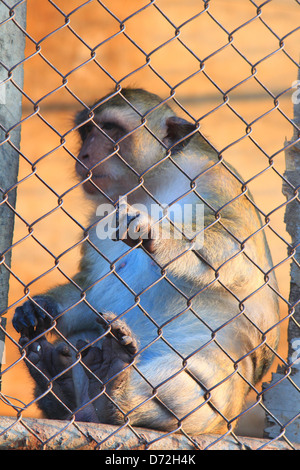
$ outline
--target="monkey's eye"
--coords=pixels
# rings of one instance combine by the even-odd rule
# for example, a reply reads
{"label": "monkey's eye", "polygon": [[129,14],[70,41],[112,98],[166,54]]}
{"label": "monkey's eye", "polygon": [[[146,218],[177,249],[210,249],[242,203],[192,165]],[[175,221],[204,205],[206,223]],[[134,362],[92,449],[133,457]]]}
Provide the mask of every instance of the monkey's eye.
{"label": "monkey's eye", "polygon": [[101,128],[105,131],[112,130],[120,127],[113,122],[104,122],[101,126]]}
{"label": "monkey's eye", "polygon": [[126,134],[126,130],[120,125],[115,122],[111,121],[105,121],[100,124],[100,126],[105,133],[109,135],[109,137],[116,141]]}

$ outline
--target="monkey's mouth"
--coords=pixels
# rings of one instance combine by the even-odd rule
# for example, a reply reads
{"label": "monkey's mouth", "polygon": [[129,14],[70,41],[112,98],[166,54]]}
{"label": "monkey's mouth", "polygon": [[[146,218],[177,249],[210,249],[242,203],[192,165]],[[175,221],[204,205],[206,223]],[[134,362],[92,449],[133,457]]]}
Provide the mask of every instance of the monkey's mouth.
{"label": "monkey's mouth", "polygon": [[106,174],[92,174],[91,178],[92,180],[96,179],[100,179],[107,178],[110,176]]}
{"label": "monkey's mouth", "polygon": [[90,167],[86,166],[85,166],[78,161],[77,161],[75,165],[75,170],[79,177],[83,180],[84,180],[89,177],[93,180],[98,179],[106,178],[110,175],[107,174],[103,171],[104,167],[98,167],[98,165],[94,167],[94,170],[88,168]]}
{"label": "monkey's mouth", "polygon": [[92,173],[91,177],[87,172],[85,174],[81,174],[80,176],[82,181],[86,182],[84,183],[88,183],[91,181],[95,181],[109,178],[109,175],[104,173],[100,174],[96,174]]}
{"label": "monkey's mouth", "polygon": [[83,187],[84,189],[87,193],[92,194],[97,192],[97,187],[100,189],[105,190],[107,185],[110,180],[110,179],[109,175],[105,174],[93,174],[90,179],[86,180],[86,175],[82,177],[83,182],[84,180]]}

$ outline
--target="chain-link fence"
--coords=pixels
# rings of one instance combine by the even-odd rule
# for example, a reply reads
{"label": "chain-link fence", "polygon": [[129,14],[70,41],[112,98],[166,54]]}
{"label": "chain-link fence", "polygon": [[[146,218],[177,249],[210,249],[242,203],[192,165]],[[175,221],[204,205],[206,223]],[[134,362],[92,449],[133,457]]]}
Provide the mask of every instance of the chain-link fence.
{"label": "chain-link fence", "polygon": [[0,299],[2,343],[1,388],[1,448],[22,447],[26,438],[28,448],[158,449],[299,448],[299,312],[298,202],[299,134],[299,2],[295,0],[255,2],[251,0],[178,1],[162,0],[121,2],[93,0],[27,1],[18,1],[0,1],[1,80],[0,85],[0,189],[3,197],[0,207],[1,294]]}

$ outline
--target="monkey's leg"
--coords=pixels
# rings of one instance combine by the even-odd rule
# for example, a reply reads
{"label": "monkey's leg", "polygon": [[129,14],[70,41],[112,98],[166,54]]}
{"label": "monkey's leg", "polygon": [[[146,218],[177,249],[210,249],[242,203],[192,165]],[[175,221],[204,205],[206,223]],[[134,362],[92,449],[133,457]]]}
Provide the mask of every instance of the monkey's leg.
{"label": "monkey's leg", "polygon": [[[79,340],[76,345],[78,349],[82,351],[83,361],[90,370],[110,389],[112,380],[115,388],[116,383],[123,381],[122,375],[128,367],[133,361],[134,356],[138,350],[137,343],[126,323],[121,320],[117,319],[115,315],[111,313],[105,313],[103,316],[105,320],[105,326],[108,332],[103,340],[101,348],[95,347],[89,347],[86,342]],[[90,384],[95,387],[97,380]]]}

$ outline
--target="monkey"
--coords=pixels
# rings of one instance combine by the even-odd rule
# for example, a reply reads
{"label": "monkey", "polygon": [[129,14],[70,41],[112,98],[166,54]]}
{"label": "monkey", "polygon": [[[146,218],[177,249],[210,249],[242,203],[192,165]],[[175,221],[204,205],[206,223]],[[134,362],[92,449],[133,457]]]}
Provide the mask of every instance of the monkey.
{"label": "monkey", "polygon": [[[166,431],[183,430],[191,434],[222,433],[234,427],[245,406],[245,400],[271,365],[279,338],[279,314],[276,278],[261,216],[246,185],[236,171],[203,135],[197,122],[191,122],[177,115],[169,103],[156,95],[140,88],[125,88],[106,96],[77,114],[74,125],[81,139],[81,148],[74,165],[92,213],[84,238],[78,273],[68,284],[58,286],[45,293],[29,299],[15,310],[12,325],[21,336],[20,347],[27,352],[27,365],[35,382],[39,406],[47,418],[64,419],[74,415],[76,420],[116,424],[128,422],[132,425]],[[59,337],[57,342],[48,341],[50,330]]]}

